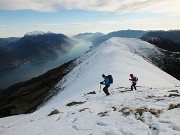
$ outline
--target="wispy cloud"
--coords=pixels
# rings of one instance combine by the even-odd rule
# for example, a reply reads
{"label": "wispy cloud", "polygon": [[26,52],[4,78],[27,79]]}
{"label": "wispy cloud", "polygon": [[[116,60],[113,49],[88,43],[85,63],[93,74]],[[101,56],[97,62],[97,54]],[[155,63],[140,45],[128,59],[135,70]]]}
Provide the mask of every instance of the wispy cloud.
{"label": "wispy cloud", "polygon": [[119,21],[113,20],[109,21],[104,21],[90,22],[85,22],[75,23],[71,23],[57,24],[32,24],[24,26],[26,27],[33,27],[38,28],[51,27],[52,28],[53,27],[57,27],[72,26],[86,26],[99,24],[102,25],[114,24],[118,22]]}
{"label": "wispy cloud", "polygon": [[0,28],[2,28],[7,27],[5,25],[1,25],[0,23]]}
{"label": "wispy cloud", "polygon": [[141,12],[160,13],[164,13],[172,15],[180,15],[180,9],[179,11],[180,4],[180,0],[129,0],[109,0],[104,1],[100,0],[50,0],[52,1],[46,0],[1,0],[0,3],[0,9],[7,10],[15,10],[30,9],[45,12],[50,12],[55,11],[59,9],[69,9],[69,10],[73,9],[77,9],[94,11],[109,12],[128,13]]}
{"label": "wispy cloud", "polygon": [[64,24],[31,24],[26,26],[31,27],[42,28],[45,27],[59,27],[70,26],[81,25],[79,26],[87,25],[87,23],[68,23]]}

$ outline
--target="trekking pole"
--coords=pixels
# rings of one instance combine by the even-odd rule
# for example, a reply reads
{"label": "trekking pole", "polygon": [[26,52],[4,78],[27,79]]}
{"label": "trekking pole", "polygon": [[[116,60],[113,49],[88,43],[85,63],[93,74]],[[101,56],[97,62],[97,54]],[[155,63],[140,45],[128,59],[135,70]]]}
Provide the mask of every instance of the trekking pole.
{"label": "trekking pole", "polygon": [[100,91],[98,92],[101,92],[101,83],[100,86]]}

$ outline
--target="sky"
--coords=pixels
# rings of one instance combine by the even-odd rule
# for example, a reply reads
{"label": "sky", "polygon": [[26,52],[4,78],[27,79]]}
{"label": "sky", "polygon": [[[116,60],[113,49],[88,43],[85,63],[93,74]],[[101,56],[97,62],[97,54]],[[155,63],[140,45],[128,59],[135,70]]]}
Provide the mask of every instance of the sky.
{"label": "sky", "polygon": [[25,33],[35,31],[40,31],[49,32],[60,33],[71,36],[76,34],[88,32],[101,32],[105,34],[114,31],[129,29],[138,30],[169,30],[180,29],[180,0],[50,0],[0,0],[0,37],[22,37]]}

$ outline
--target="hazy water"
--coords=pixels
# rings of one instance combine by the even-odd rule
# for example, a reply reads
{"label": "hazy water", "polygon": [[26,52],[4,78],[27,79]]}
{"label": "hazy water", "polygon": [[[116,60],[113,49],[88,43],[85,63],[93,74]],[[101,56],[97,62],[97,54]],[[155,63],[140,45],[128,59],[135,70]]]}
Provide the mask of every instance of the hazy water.
{"label": "hazy water", "polygon": [[0,88],[5,88],[11,85],[19,82],[28,80],[34,77],[36,77],[44,73],[49,70],[57,67],[73,59],[78,57],[84,53],[89,50],[89,46],[93,45],[92,44],[91,42],[81,41],[79,41],[79,44],[75,45],[70,52],[57,58],[58,59],[51,60],[44,62],[37,63],[35,64],[31,64],[23,65],[17,68],[0,73]]}

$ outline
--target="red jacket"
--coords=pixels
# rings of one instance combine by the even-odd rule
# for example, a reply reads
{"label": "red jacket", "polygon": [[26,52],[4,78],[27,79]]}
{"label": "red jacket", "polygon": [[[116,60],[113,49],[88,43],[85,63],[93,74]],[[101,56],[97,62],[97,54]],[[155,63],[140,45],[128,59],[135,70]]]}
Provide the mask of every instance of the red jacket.
{"label": "red jacket", "polygon": [[128,80],[131,80],[133,84],[136,84],[137,81],[135,77],[133,76],[134,77],[130,77],[132,78]]}

